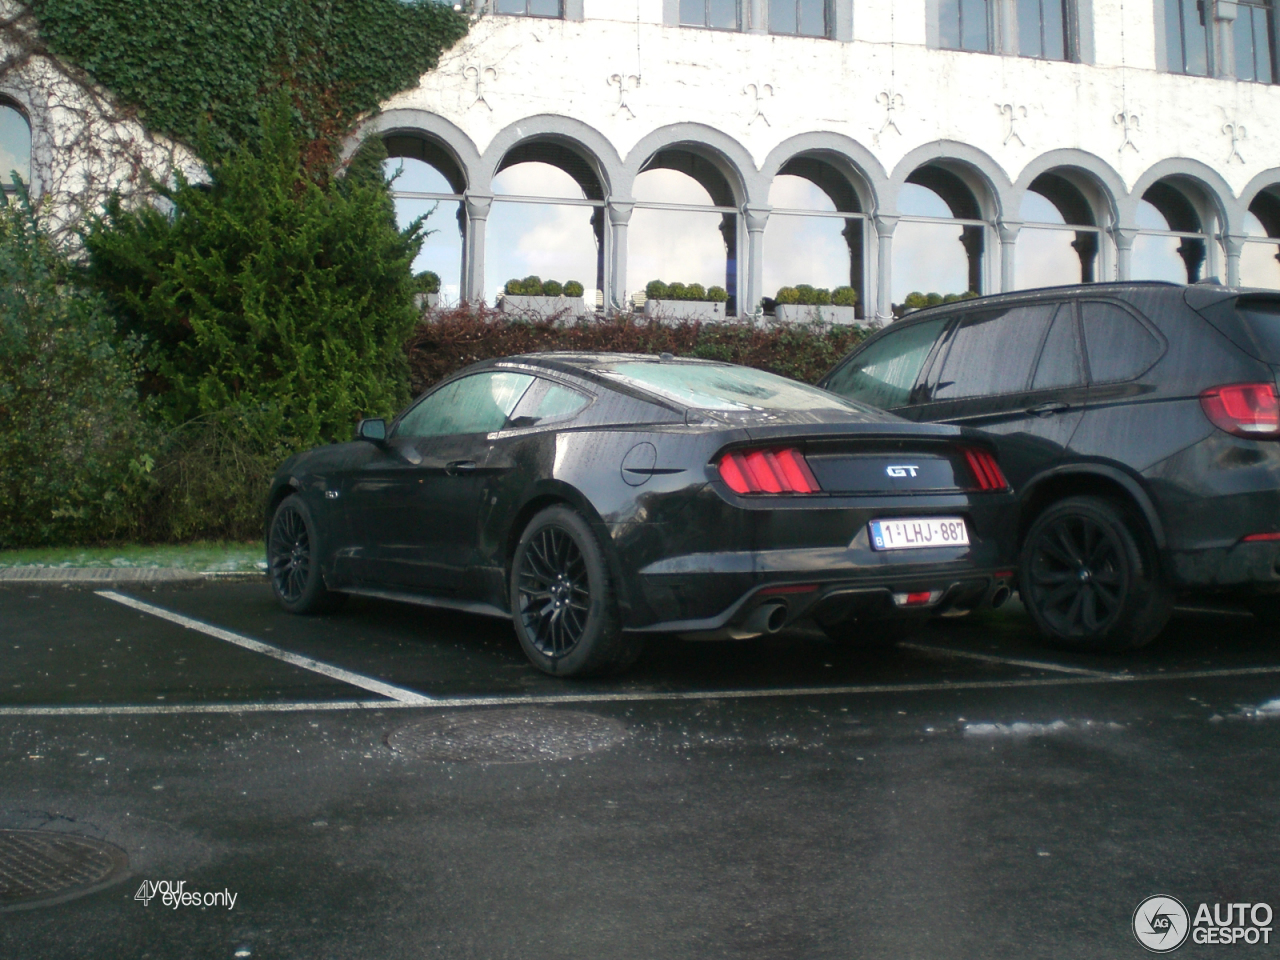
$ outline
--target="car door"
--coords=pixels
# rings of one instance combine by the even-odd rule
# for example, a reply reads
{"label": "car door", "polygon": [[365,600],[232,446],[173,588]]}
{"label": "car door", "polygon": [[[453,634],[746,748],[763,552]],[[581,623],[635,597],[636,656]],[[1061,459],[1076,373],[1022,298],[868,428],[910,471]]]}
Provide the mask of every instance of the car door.
{"label": "car door", "polygon": [[913,394],[920,374],[951,317],[943,316],[927,320],[903,323],[901,327],[893,327],[857,352],[820,382],[819,386],[843,397],[914,419]]}
{"label": "car door", "polygon": [[1041,302],[968,312],[948,334],[926,374],[921,391],[926,400],[916,408],[919,420],[951,423],[985,430],[999,436],[1001,464],[1012,485],[1020,487],[1039,471],[1061,459],[1082,417],[1088,392],[1076,308],[1069,302]]}
{"label": "car door", "polygon": [[445,595],[456,595],[476,549],[479,512],[493,443],[490,435],[506,427],[508,417],[535,378],[529,375],[505,371],[488,371],[451,381],[422,399],[399,418],[381,452],[350,477],[345,492],[356,548],[351,562],[356,579]]}

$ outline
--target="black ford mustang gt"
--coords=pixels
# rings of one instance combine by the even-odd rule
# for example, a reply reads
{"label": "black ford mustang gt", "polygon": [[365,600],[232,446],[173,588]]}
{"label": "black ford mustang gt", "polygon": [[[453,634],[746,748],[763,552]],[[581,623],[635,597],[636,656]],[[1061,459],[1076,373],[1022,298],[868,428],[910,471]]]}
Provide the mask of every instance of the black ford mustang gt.
{"label": "black ford mustang gt", "polygon": [[964,428],[910,422],[783,377],[724,363],[642,355],[557,353],[520,356],[475,364],[429,391],[387,426],[383,420],[361,420],[353,442],[314,449],[286,460],[273,479],[267,507],[267,548],[272,583],[280,604],[296,614],[320,610],[351,593],[512,618],[522,649],[545,672],[571,677],[620,669],[634,660],[646,633],[673,633],[696,639],[744,638],[771,633],[800,618],[811,618],[834,637],[875,644],[895,639],[928,615],[1004,601],[1013,575],[1015,501],[986,438]]}

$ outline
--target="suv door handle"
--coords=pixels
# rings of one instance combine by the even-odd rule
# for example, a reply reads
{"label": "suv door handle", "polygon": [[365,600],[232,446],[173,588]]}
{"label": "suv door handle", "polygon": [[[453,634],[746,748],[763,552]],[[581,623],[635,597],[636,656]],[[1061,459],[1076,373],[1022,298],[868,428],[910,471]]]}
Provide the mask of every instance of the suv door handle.
{"label": "suv door handle", "polygon": [[1069,411],[1071,408],[1069,404],[1059,401],[1053,401],[1044,403],[1029,409],[1027,412],[1036,416],[1042,418]]}
{"label": "suv door handle", "polygon": [[446,465],[446,473],[451,476],[455,476],[461,474],[468,474],[473,472],[477,469],[477,465],[475,461],[464,460],[451,462]]}

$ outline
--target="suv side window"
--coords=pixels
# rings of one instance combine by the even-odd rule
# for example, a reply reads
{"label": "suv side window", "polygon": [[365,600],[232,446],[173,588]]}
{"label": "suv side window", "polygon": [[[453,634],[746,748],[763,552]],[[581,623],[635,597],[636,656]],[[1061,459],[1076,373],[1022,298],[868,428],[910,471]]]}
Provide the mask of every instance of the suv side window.
{"label": "suv side window", "polygon": [[1133,314],[1115,304],[1099,301],[1081,301],[1082,324],[1092,382],[1099,383],[1127,381],[1138,377],[1152,366],[1162,353],[1163,345]]}
{"label": "suv side window", "polygon": [[1036,304],[1009,308],[1001,311],[972,314],[965,318],[952,336],[932,397],[933,401],[940,401],[1007,394],[1025,390],[1031,378],[1033,367],[1058,304]]}
{"label": "suv side window", "polygon": [[503,429],[509,415],[535,378],[529,375],[505,372],[479,373],[454,381],[428,395],[401,418],[395,429],[395,437],[425,437],[494,432]]}
{"label": "suv side window", "polygon": [[935,342],[950,318],[941,317],[934,320],[912,324],[886,334],[835,371],[824,385],[825,389],[843,397],[882,409],[890,409],[906,405],[921,369]]}
{"label": "suv side window", "polygon": [[1085,385],[1085,379],[1082,350],[1075,310],[1073,304],[1065,304],[1058,312],[1052,323],[1033,378],[1031,390],[1036,391]]}

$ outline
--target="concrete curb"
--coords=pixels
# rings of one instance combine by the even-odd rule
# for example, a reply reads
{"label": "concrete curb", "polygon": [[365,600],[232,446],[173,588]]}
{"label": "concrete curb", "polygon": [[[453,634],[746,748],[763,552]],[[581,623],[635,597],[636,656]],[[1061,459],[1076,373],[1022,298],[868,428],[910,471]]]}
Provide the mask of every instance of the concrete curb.
{"label": "concrete curb", "polygon": [[0,583],[76,583],[129,584],[169,583],[238,580],[257,580],[265,578],[265,571],[216,571],[204,572],[173,568],[72,568],[29,566],[16,566],[0,569]]}

